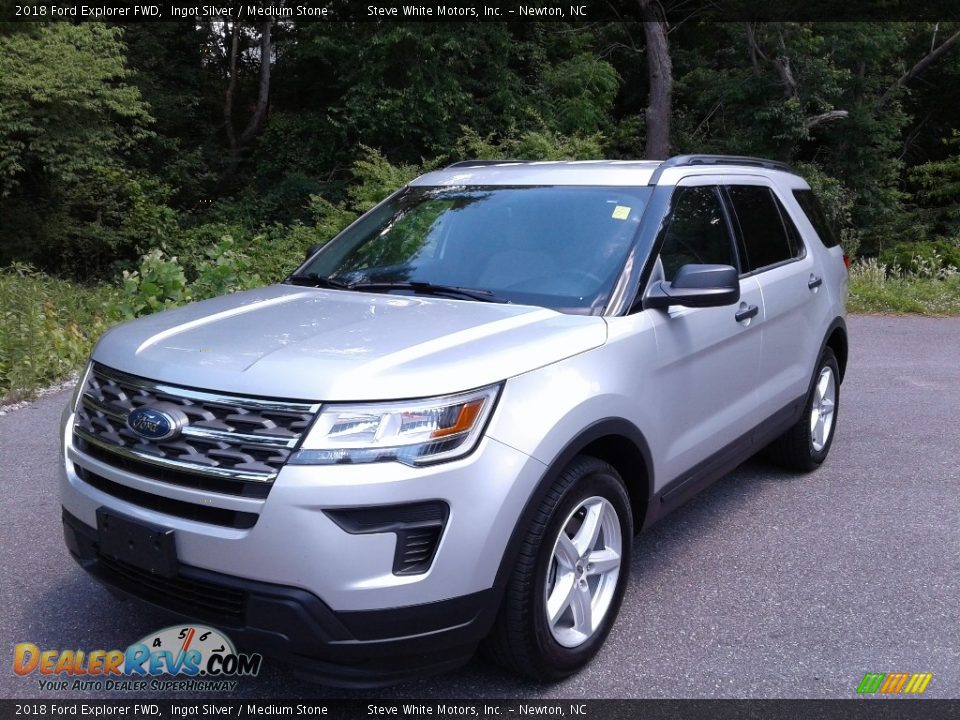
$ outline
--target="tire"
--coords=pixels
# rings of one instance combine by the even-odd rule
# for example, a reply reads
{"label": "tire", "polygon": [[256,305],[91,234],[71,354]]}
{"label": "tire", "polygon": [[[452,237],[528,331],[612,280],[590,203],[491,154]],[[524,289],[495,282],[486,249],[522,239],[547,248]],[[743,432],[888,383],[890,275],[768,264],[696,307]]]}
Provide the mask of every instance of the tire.
{"label": "tire", "polygon": [[[566,467],[544,498],[525,534],[493,629],[484,644],[484,654],[507,669],[540,680],[560,680],[585,666],[600,649],[618,613],[628,578],[633,531],[629,497],[617,471],[604,461],[588,456],[578,456]],[[548,619],[548,601],[554,614],[554,623]],[[585,610],[590,609],[589,623]],[[589,533],[595,525],[597,533]]]}
{"label": "tire", "polygon": [[803,416],[798,422],[767,448],[767,456],[776,463],[787,469],[808,472],[817,469],[827,457],[835,434],[840,400],[840,377],[838,363],[832,350],[828,347],[823,351],[813,376]]}

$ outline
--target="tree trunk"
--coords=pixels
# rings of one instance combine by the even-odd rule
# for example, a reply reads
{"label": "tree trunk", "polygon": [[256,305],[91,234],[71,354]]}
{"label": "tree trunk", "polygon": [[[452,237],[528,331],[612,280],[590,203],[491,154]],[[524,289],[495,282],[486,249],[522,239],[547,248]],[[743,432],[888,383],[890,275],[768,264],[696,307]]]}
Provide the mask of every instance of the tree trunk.
{"label": "tree trunk", "polygon": [[260,70],[257,102],[254,113],[238,141],[241,147],[246,145],[260,132],[267,113],[271,75],[272,40],[271,33],[273,21],[269,20],[261,24]]}
{"label": "tree trunk", "polygon": [[245,128],[238,137],[234,126],[233,113],[233,103],[237,85],[238,45],[239,32],[236,20],[232,24],[230,32],[229,80],[224,103],[224,117],[229,148],[229,158],[219,184],[221,188],[234,174],[245,150],[260,132],[266,117],[269,101],[269,94],[271,75],[272,39],[272,19],[261,24],[259,83],[257,101],[252,115]]}
{"label": "tree trunk", "polygon": [[648,105],[646,111],[646,139],[644,157],[648,159],[666,159],[670,154],[670,127],[673,77],[667,32],[667,24],[654,0],[638,0],[645,33],[649,90]]}
{"label": "tree trunk", "polygon": [[[235,20],[230,26],[229,82],[225,92],[224,109],[224,119],[228,141],[231,153],[236,151],[237,141],[233,125],[233,102],[236,86],[238,46],[238,28]],[[224,22],[224,30],[226,31],[228,25]]]}

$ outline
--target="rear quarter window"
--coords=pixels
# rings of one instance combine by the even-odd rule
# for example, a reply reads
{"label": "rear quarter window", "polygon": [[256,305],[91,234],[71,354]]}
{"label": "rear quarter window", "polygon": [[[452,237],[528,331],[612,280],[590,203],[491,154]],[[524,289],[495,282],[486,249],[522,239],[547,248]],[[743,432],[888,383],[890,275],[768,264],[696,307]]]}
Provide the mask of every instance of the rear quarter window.
{"label": "rear quarter window", "polygon": [[825,247],[836,247],[839,243],[838,236],[834,228],[827,218],[818,200],[810,189],[801,190],[796,188],[793,192],[795,198]]}

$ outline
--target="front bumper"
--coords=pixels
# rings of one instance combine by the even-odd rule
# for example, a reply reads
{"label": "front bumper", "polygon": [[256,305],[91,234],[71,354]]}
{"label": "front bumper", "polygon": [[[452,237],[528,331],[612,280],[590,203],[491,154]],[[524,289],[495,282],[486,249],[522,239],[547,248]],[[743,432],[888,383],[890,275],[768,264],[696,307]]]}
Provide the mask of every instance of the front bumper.
{"label": "front bumper", "polygon": [[[335,613],[382,610],[440,602],[492,589],[509,540],[525,505],[545,470],[543,463],[486,436],[471,455],[449,463],[413,468],[390,462],[371,465],[313,466],[284,466],[266,498],[240,497],[173,485],[138,475],[84,453],[72,441],[72,413],[64,413],[61,492],[63,508],[87,527],[96,527],[96,511],[101,506],[146,523],[175,530],[177,558],[182,565],[251,581],[301,589],[318,598]],[[450,507],[445,527],[428,571],[416,574],[395,574],[394,567],[397,535],[391,532],[347,533],[326,512],[346,508],[366,508],[440,501]],[[136,504],[137,492],[220,511],[251,514],[256,518],[252,527],[241,528],[199,521]],[[124,492],[108,492],[81,479],[77,467],[97,475]]]}
{"label": "front bumper", "polygon": [[335,612],[313,594],[298,588],[254,581],[183,565],[175,578],[164,578],[98,554],[98,532],[64,509],[63,520],[65,543],[78,563],[98,580],[111,588],[189,620],[201,620],[225,629],[238,645],[290,663],[295,673],[310,680],[341,686],[368,687],[396,682],[409,677],[450,670],[466,662],[490,627],[496,608],[493,589],[434,603],[373,611]]}

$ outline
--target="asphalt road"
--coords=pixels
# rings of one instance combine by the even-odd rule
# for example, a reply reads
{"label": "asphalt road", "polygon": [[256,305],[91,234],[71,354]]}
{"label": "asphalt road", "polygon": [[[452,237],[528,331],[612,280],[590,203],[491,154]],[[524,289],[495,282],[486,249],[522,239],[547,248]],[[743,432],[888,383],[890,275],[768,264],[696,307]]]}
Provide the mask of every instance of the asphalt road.
{"label": "asphalt road", "polygon": [[[472,698],[583,698],[850,697],[865,672],[933,672],[926,696],[960,698],[960,320],[861,316],[850,318],[851,361],[842,393],[837,435],[829,459],[816,474],[790,475],[755,460],[741,467],[637,540],[629,585],[621,614],[604,650],[584,672],[556,685],[537,685],[518,680],[478,659],[458,672],[375,691],[343,692],[296,681],[280,664],[267,660],[259,677],[240,682],[239,697]],[[36,679],[16,677],[11,670],[13,644],[30,641],[43,648],[120,648],[169,623],[166,617],[133,603],[119,603],[75,566],[62,544],[56,474],[56,426],[68,393],[62,392],[0,417],[0,554],[0,697],[95,698],[94,693],[39,693]]]}

